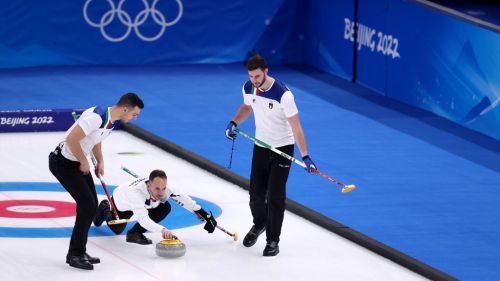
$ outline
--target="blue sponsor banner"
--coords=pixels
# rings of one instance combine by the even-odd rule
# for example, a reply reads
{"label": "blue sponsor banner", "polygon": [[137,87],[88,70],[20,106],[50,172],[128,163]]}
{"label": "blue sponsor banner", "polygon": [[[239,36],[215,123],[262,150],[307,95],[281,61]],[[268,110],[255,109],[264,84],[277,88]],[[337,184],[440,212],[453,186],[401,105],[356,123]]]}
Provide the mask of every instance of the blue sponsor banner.
{"label": "blue sponsor banner", "polygon": [[[12,1],[0,0],[2,5],[0,13],[0,69],[43,65],[136,64],[224,63],[244,61],[250,52],[261,52],[272,63],[306,63],[325,71],[349,80],[353,77],[353,52],[356,47],[356,70],[357,82],[383,95],[435,113],[467,127],[500,140],[500,67],[500,37],[498,33],[453,16],[411,1],[395,0],[368,1],[359,0],[358,19],[354,18],[354,0],[315,0],[238,1],[128,0],[33,1],[24,0]],[[6,125],[21,121],[6,120]],[[356,38],[354,32],[356,27],[359,31]]]}
{"label": "blue sponsor banner", "polygon": [[[449,14],[412,1],[392,0],[371,1],[367,0],[359,0],[357,22],[354,18],[353,1],[312,1],[308,3],[309,18],[307,38],[307,62],[320,69],[350,80],[353,76],[353,48],[356,47],[356,82],[380,94],[432,112],[464,126],[500,140],[500,67],[500,34],[491,29],[486,28]],[[354,31],[357,27],[357,37]]]}
{"label": "blue sponsor banner", "polygon": [[4,110],[0,111],[0,133],[11,132],[32,132],[55,131],[66,131],[74,122],[72,115],[72,112],[79,114],[84,111],[80,109],[76,110],[68,109],[35,109],[33,110]]}
{"label": "blue sponsor banner", "polygon": [[[390,0],[390,11],[387,17],[389,34],[395,34],[400,42],[399,48],[401,57],[395,60],[388,60],[387,79],[387,96],[432,112],[464,126],[500,140],[500,67],[500,34],[494,31],[469,22],[462,19],[410,1]],[[416,20],[408,20],[409,16]]]}
{"label": "blue sponsor banner", "polygon": [[171,0],[117,0],[43,1],[21,0],[12,1],[0,0],[0,64],[0,68],[10,68],[46,65],[106,65],[216,63],[227,63],[244,61],[250,52],[261,52],[273,63],[296,63],[302,61],[302,51],[304,44],[304,21],[300,15],[302,0],[281,0],[225,1],[221,0],[201,1]]}

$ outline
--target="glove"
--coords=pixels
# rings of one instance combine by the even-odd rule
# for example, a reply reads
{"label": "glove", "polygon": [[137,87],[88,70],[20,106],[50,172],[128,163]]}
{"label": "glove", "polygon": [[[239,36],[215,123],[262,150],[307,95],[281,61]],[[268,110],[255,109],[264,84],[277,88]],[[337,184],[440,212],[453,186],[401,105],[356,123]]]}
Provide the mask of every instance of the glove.
{"label": "glove", "polygon": [[237,125],[234,121],[230,121],[226,128],[225,132],[226,138],[231,139],[229,140],[234,140],[236,137],[237,136],[235,131],[234,130],[237,126]]}
{"label": "glove", "polygon": [[204,219],[206,223],[205,224],[204,229],[209,233],[213,233],[217,224],[217,222],[214,218],[211,211],[210,213],[207,213],[203,208],[194,212],[200,217]]}
{"label": "glove", "polygon": [[307,168],[306,169],[309,173],[312,172],[312,169],[316,170],[317,169],[314,163],[310,157],[308,156],[310,155],[307,155],[303,157],[302,158]]}

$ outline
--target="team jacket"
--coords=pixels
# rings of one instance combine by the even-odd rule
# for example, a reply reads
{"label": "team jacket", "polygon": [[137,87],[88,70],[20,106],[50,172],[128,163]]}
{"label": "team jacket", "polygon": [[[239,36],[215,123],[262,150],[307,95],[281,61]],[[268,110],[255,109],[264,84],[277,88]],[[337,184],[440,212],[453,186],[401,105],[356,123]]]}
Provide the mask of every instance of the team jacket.
{"label": "team jacket", "polygon": [[192,199],[187,195],[181,194],[169,185],[167,185],[165,201],[158,201],[151,197],[151,195],[147,189],[146,183],[148,182],[148,178],[138,178],[120,185],[113,191],[113,197],[116,207],[120,211],[132,211],[139,224],[146,229],[152,232],[160,232],[164,227],[151,220],[148,215],[148,210],[157,207],[160,203],[164,203],[169,198],[190,211],[197,211],[202,208]]}

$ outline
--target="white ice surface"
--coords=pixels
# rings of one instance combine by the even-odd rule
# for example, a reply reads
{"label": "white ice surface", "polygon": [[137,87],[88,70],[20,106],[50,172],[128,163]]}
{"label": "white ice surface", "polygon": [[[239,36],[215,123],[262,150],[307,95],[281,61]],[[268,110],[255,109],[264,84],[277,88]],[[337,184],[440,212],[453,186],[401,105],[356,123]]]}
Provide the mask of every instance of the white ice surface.
{"label": "white ice surface", "polygon": [[[246,248],[240,243],[251,224],[251,216],[248,205],[248,193],[242,189],[161,150],[124,132],[114,132],[103,144],[105,164],[105,181],[114,185],[131,178],[119,168],[124,165],[142,175],[147,175],[152,169],[161,168],[167,172],[169,183],[182,188],[186,193],[212,202],[221,207],[222,213],[218,220],[219,224],[230,231],[238,232],[240,239],[236,242],[219,230],[209,236],[200,225],[174,230],[175,234],[187,245],[186,255],[176,259],[161,258],[155,255],[153,245],[144,246],[126,243],[124,235],[116,236],[90,237],[87,249],[89,253],[102,259],[92,272],[69,267],[64,261],[70,238],[0,238],[0,281],[37,280],[70,281],[75,280],[104,281],[190,280],[245,281],[268,280],[272,281],[287,280],[379,280],[383,281],[422,280],[427,279],[289,212],[285,216],[280,245],[280,254],[275,257],[262,257],[262,251],[265,245],[265,236],[261,236],[257,244],[250,248]],[[0,182],[57,182],[49,172],[47,156],[62,137],[64,133],[13,133],[0,135],[0,146],[1,164]],[[73,217],[47,220],[37,219],[13,219],[0,217],[0,227],[49,227],[72,226]],[[31,198],[30,192],[12,191],[0,191],[0,201]],[[53,192],[53,200],[72,201],[68,194]],[[161,239],[158,233],[147,233],[155,243]],[[124,152],[135,152],[131,154],[117,154]]]}

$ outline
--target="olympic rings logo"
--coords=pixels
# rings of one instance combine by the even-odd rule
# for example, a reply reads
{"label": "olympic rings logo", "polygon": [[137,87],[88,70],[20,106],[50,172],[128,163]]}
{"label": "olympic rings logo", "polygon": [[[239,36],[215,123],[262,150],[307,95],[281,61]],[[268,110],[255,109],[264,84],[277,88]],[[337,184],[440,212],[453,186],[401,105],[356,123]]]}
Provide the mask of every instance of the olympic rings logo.
{"label": "olympic rings logo", "polygon": [[[111,9],[103,14],[98,23],[91,21],[88,15],[88,9],[92,0],[87,0],[84,5],[83,10],[83,15],[86,22],[92,27],[99,28],[103,37],[110,42],[120,42],[126,39],[130,34],[133,29],[138,37],[144,41],[151,42],[160,38],[164,33],[166,28],[175,24],[179,21],[183,14],[183,6],[181,0],[176,0],[179,9],[176,18],[171,21],[167,21],[164,14],[155,8],[159,0],[154,0],[151,7],[147,0],[141,0],[145,8],[137,14],[133,20],[129,14],[122,9],[122,7],[126,0],[120,0],[117,8],[112,0],[107,0]],[[149,37],[142,34],[139,28],[151,15],[154,22],[161,27],[160,31],[155,36]],[[118,18],[119,22],[127,28],[125,32],[122,36],[116,37],[110,36],[106,31],[106,27],[112,23],[116,16]]]}

